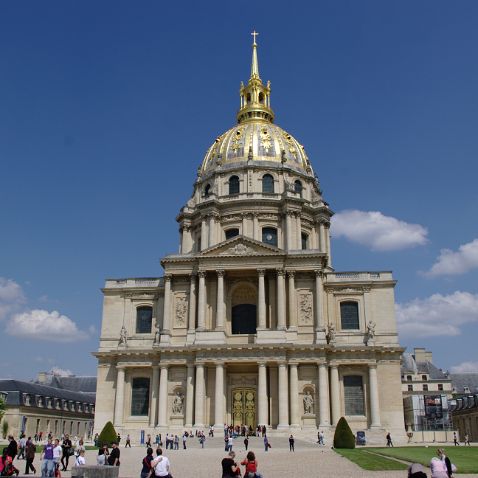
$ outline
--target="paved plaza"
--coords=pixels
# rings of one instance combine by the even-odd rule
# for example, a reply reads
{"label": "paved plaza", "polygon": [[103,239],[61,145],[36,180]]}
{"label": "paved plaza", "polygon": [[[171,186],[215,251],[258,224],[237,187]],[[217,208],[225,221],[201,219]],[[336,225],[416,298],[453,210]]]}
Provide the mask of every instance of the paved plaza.
{"label": "paved plaza", "polygon": [[[362,477],[405,478],[407,475],[406,471],[370,471],[364,470],[348,460],[335,453],[329,446],[320,448],[314,443],[296,439],[295,453],[289,452],[288,439],[284,437],[271,437],[272,448],[266,453],[262,445],[262,439],[251,437],[248,449],[255,452],[259,463],[259,470],[265,478],[288,477],[286,478],[325,477],[358,478]],[[171,471],[174,478],[210,478],[221,477],[221,460],[225,455],[222,436],[206,439],[205,449],[201,449],[196,438],[189,439],[187,450],[164,450],[164,454],[170,459],[172,467]],[[140,476],[141,462],[145,454],[145,447],[138,446],[126,449],[121,445],[121,463],[119,476],[123,478],[135,478]],[[238,438],[235,442],[234,450],[238,462],[243,460],[246,454],[243,443],[243,438]],[[87,464],[96,464],[97,451],[86,451]],[[24,470],[24,460],[16,461],[22,474]],[[39,456],[35,460],[36,469],[40,469]],[[70,477],[70,472],[63,472],[62,477]],[[474,475],[458,475],[462,477],[478,477],[475,473]]]}

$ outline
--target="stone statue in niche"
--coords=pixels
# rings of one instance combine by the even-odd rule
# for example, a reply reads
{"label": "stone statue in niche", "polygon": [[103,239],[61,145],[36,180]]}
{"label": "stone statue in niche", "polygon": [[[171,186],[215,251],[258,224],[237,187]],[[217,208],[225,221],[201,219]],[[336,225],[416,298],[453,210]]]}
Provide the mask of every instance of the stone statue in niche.
{"label": "stone statue in niche", "polygon": [[327,338],[327,342],[330,344],[334,344],[336,340],[336,332],[335,327],[333,324],[329,324],[328,327]]}
{"label": "stone statue in niche", "polygon": [[172,413],[176,415],[180,415],[183,414],[183,398],[180,393],[181,392],[176,392],[176,394],[173,400],[172,409]]}
{"label": "stone statue in niche", "polygon": [[312,414],[315,412],[313,411],[314,401],[313,396],[309,390],[307,390],[306,393],[303,398],[304,413],[307,415],[308,414]]}
{"label": "stone statue in niche", "polygon": [[372,320],[370,320],[367,325],[366,340],[366,345],[373,344],[375,336],[375,331],[376,323]]}
{"label": "stone statue in niche", "polygon": [[120,334],[119,345],[127,346],[127,331],[124,325],[123,325],[121,329]]}

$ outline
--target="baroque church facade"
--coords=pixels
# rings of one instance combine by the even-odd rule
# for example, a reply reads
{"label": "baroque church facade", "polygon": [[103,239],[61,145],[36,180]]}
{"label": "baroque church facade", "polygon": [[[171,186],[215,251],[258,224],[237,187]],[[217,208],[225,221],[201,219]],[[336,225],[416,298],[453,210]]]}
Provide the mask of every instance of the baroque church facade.
{"label": "baroque church facade", "polygon": [[100,344],[98,352],[98,379],[95,432],[110,419],[121,434],[155,433],[228,424],[253,426],[266,425],[267,429],[311,433],[318,428],[330,433],[341,416],[345,416],[354,431],[367,429],[369,438],[383,441],[384,431],[391,431],[398,442],[404,433],[400,370],[400,353],[394,310],[394,281],[391,272],[336,272],[332,266],[330,223],[333,212],[323,197],[318,179],[302,144],[274,123],[270,83],[260,79],[255,34],[250,78],[246,85],[241,83],[237,124],[214,141],[197,172],[193,194],[177,216],[180,232],[180,252],[163,258],[164,277],[152,278],[111,279],[106,281]]}

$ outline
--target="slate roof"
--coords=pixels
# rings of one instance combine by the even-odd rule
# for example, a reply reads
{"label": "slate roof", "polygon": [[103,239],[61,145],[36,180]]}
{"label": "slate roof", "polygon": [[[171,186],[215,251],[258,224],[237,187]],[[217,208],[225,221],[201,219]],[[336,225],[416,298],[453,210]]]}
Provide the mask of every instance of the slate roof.
{"label": "slate roof", "polygon": [[96,393],[96,389],[97,381],[96,376],[53,376],[51,382],[51,386],[62,389],[77,392]]}
{"label": "slate roof", "polygon": [[70,391],[50,386],[42,385],[34,383],[10,379],[0,380],[0,391],[8,392],[6,405],[19,405],[23,404],[22,398],[23,394],[28,394],[33,396],[37,395],[45,397],[57,398],[72,401],[91,404],[95,404],[95,393],[87,393]]}
{"label": "slate roof", "polygon": [[478,392],[478,373],[463,373],[459,374],[453,373],[450,376],[452,381],[452,385],[455,390],[456,388],[456,393],[461,394],[465,393],[464,389],[466,385],[469,389],[469,393],[474,394]]}
{"label": "slate roof", "polygon": [[408,373],[419,374],[428,374],[431,380],[448,380],[449,376],[444,372],[433,364],[434,363],[428,361],[424,362],[417,362],[412,354],[406,353],[402,353],[401,369],[401,373],[404,374]]}

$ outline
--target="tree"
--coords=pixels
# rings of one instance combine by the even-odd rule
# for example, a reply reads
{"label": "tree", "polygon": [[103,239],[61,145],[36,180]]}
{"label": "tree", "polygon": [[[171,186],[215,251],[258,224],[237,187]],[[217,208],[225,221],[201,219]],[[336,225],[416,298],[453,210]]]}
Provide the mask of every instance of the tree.
{"label": "tree", "polygon": [[111,443],[117,441],[117,433],[111,421],[108,421],[103,428],[99,436],[98,443],[99,448],[105,444],[109,447]]}
{"label": "tree", "polygon": [[334,435],[334,448],[340,448],[351,449],[355,448],[355,437],[346,420],[345,417],[341,417],[338,423],[337,423]]}

